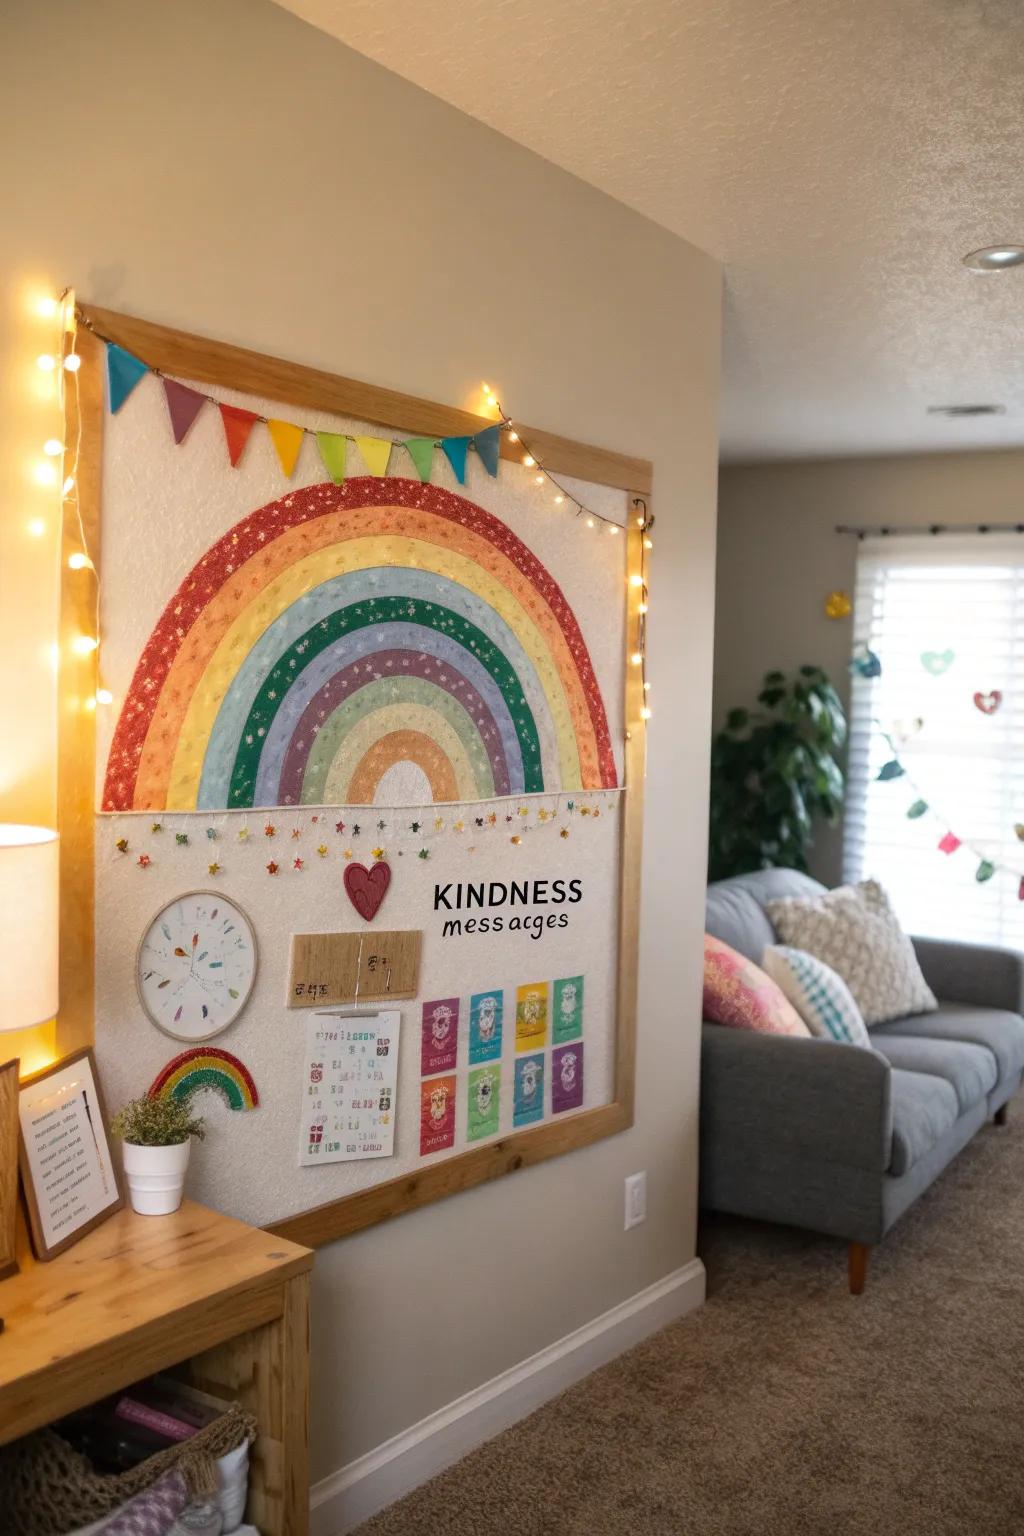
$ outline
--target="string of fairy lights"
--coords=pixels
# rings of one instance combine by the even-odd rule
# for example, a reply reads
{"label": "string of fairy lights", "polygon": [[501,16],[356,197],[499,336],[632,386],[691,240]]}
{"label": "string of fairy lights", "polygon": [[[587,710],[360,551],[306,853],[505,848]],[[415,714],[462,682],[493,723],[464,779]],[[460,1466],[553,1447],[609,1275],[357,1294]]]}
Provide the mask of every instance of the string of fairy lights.
{"label": "string of fairy lights", "polygon": [[[81,363],[76,340],[77,324],[84,324],[102,343],[112,344],[76,306],[73,289],[67,288],[58,296],[41,296],[35,304],[38,317],[59,327],[55,347],[36,356],[38,370],[54,378],[56,403],[67,420],[76,422],[75,440],[49,435],[42,445],[42,456],[35,466],[34,476],[41,488],[60,487],[60,548],[65,547],[68,520],[73,517],[76,547],[68,554],[68,567],[93,582],[93,633],[79,633],[69,641],[72,651],[82,658],[95,655],[96,685],[84,701],[86,709],[112,705],[115,696],[102,680],[100,645],[100,581],[89,546],[78,497],[79,460],[81,445],[81,415],[77,380]],[[543,461],[537,449],[528,442],[489,384],[481,385],[486,409],[497,414],[502,433],[522,450],[521,463],[532,472],[536,485],[552,492],[552,506],[571,512],[582,528],[616,537],[625,531],[621,523],[584,503]],[[641,690],[640,718],[647,722],[651,717],[647,671],[648,558],[653,546],[651,531],[654,521],[642,496],[634,496],[630,504],[630,517],[640,534],[639,565],[626,577],[635,599],[636,624],[635,649],[629,654],[630,665],[639,669]],[[30,536],[41,537],[48,531],[47,519],[36,515],[27,523]],[[69,385],[75,390],[75,410],[67,412],[66,391]],[[147,369],[159,378],[167,377],[160,370],[146,363]],[[222,403],[214,396],[196,390],[217,406]],[[304,433],[315,436],[311,429],[302,427]]]}

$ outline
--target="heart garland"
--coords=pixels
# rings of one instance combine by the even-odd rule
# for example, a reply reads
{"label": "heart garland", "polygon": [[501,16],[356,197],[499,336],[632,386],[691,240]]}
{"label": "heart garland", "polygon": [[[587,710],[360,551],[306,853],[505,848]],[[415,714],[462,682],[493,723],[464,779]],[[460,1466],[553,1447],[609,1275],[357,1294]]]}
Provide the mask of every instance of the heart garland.
{"label": "heart garland", "polygon": [[931,675],[935,677],[943,675],[952,665],[955,659],[955,652],[950,648],[942,652],[928,651],[921,653],[920,659],[925,669]]}
{"label": "heart garland", "polygon": [[382,903],[390,885],[392,870],[386,861],[377,860],[370,869],[360,863],[350,863],[345,866],[343,879],[346,893],[359,915],[367,922],[372,922]]}
{"label": "heart garland", "polygon": [[992,690],[986,693],[978,692],[973,693],[973,701],[976,708],[986,716],[991,716],[998,710],[1002,702],[1003,696],[1001,690]]}

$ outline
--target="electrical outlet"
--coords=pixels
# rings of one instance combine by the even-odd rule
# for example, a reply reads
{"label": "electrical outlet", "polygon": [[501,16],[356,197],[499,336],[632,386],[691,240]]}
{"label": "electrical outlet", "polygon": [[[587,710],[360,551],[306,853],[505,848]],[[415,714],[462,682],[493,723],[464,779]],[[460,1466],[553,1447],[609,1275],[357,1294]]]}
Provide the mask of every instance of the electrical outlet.
{"label": "electrical outlet", "polygon": [[646,1192],[646,1170],[625,1178],[625,1231],[645,1221],[647,1201]]}

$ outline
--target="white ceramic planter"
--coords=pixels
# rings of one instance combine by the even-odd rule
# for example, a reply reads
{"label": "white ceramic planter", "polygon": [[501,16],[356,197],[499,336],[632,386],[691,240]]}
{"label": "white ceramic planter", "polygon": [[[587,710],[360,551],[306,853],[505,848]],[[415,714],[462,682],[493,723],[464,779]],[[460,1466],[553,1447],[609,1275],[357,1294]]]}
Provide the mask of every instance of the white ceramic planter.
{"label": "white ceramic planter", "polygon": [[191,1142],[190,1138],[182,1143],[168,1146],[141,1146],[125,1141],[123,1145],[123,1165],[133,1209],[139,1214],[154,1215],[170,1214],[179,1208],[182,1200],[185,1175],[189,1161]]}

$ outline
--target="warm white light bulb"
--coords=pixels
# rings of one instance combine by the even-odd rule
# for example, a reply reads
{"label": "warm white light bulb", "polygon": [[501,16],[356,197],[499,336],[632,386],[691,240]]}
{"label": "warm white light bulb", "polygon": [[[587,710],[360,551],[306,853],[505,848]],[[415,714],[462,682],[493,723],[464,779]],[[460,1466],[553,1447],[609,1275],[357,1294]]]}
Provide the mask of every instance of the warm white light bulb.
{"label": "warm white light bulb", "polygon": [[46,486],[51,486],[57,483],[57,471],[54,465],[45,461],[37,464],[34,469],[34,477],[39,484]]}
{"label": "warm white light bulb", "polygon": [[518,442],[519,440],[518,433],[514,430],[510,430],[508,435],[510,442]]}
{"label": "warm white light bulb", "polygon": [[95,695],[95,699],[98,704],[107,705],[113,703],[113,694],[109,689],[103,688],[98,688]]}
{"label": "warm white light bulb", "polygon": [[609,524],[608,529],[609,534],[613,536],[617,535],[619,531],[618,525],[614,524]]}
{"label": "warm white light bulb", "polygon": [[651,719],[652,712],[650,708],[645,706],[640,709],[640,715],[642,719],[647,720]]}
{"label": "warm white light bulb", "polygon": [[44,318],[49,318],[56,314],[58,307],[58,301],[55,297],[49,296],[44,296],[39,298],[36,304],[37,313]]}
{"label": "warm white light bulb", "polygon": [[88,655],[98,648],[99,642],[94,636],[78,635],[72,642],[72,648],[78,655]]}
{"label": "warm white light bulb", "polygon": [[651,683],[649,681],[645,681],[643,685],[644,691],[646,692],[650,691],[651,687]]}
{"label": "warm white light bulb", "polygon": [[642,652],[634,652],[631,657],[631,661],[632,665],[637,666],[641,665],[643,660]]}
{"label": "warm white light bulb", "polygon": [[533,467],[536,462],[532,455],[526,454],[522,461],[525,467]]}
{"label": "warm white light bulb", "polygon": [[643,547],[647,550],[653,549],[653,541],[649,537],[645,537],[643,541]]}
{"label": "warm white light bulb", "polygon": [[491,386],[486,381],[482,383],[482,389],[484,393],[489,396],[493,394]]}
{"label": "warm white light bulb", "polygon": [[630,574],[629,583],[633,588],[639,588],[643,586],[643,577],[638,573]]}
{"label": "warm white light bulb", "polygon": [[642,528],[645,522],[645,518],[643,514],[638,514],[636,518],[636,522],[638,526]]}
{"label": "warm white light bulb", "polygon": [[564,501],[564,495],[560,494],[557,494],[554,499],[556,505],[561,505]]}
{"label": "warm white light bulb", "polygon": [[84,708],[88,711],[94,711],[97,705],[97,701],[95,695],[88,695],[83,702]]}
{"label": "warm white light bulb", "polygon": [[593,529],[595,525],[595,521],[593,517],[588,516],[586,520],[586,527]]}
{"label": "warm white light bulb", "polygon": [[648,605],[646,601],[643,601],[638,604],[637,611],[641,614],[646,614],[648,611]]}
{"label": "warm white light bulb", "polygon": [[542,473],[538,473],[535,477],[535,482],[538,484],[542,484],[545,478]]}
{"label": "warm white light bulb", "polygon": [[34,537],[42,537],[46,530],[46,523],[44,519],[40,517],[35,517],[29,520],[27,527],[28,533]]}
{"label": "warm white light bulb", "polygon": [[43,450],[46,455],[50,457],[55,457],[60,455],[63,451],[63,444],[59,439],[53,438],[48,438],[43,446]]}
{"label": "warm white light bulb", "polygon": [[69,496],[75,485],[75,480],[73,475],[69,475],[63,482],[62,493],[64,497]]}
{"label": "warm white light bulb", "polygon": [[43,353],[38,356],[36,360],[37,367],[44,372],[52,371],[56,365],[55,359],[51,354]]}
{"label": "warm white light bulb", "polygon": [[76,353],[69,353],[65,358],[63,364],[64,369],[71,373],[75,373],[80,369],[81,363],[81,357]]}
{"label": "warm white light bulb", "polygon": [[71,570],[78,570],[91,568],[92,564],[91,559],[84,553],[79,551],[73,553],[69,556],[68,563]]}

